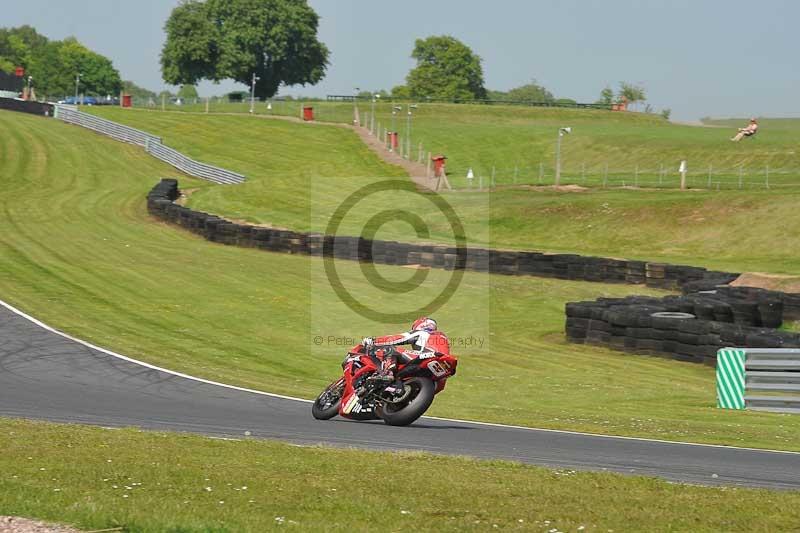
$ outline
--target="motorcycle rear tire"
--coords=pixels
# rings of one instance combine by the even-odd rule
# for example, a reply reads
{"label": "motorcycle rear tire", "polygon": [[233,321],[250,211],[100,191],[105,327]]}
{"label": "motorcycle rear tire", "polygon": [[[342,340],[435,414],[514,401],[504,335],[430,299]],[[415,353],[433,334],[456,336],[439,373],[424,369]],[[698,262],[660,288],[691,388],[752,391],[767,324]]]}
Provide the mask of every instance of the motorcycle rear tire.
{"label": "motorcycle rear tire", "polygon": [[[343,379],[340,379],[330,384],[315,400],[312,406],[312,416],[318,420],[328,420],[334,417],[338,414],[341,401],[341,397],[344,387]],[[339,387],[339,399],[326,408],[321,403],[322,398],[328,393]]]}
{"label": "motorcycle rear tire", "polygon": [[412,391],[413,397],[402,405],[398,406],[388,403],[383,404],[380,410],[379,415],[387,425],[398,426],[406,426],[411,424],[424,414],[433,402],[436,387],[432,380],[424,377],[414,377],[404,382],[406,386],[410,386],[414,388]]}

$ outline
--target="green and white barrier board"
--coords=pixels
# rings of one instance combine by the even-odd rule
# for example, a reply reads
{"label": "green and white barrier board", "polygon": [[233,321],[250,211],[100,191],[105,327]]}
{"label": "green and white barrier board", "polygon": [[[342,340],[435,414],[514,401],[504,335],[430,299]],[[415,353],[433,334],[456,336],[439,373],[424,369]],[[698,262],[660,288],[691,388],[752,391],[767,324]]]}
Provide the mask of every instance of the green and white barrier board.
{"label": "green and white barrier board", "polygon": [[720,349],[717,354],[716,378],[717,384],[717,405],[720,408],[733,409],[745,409],[744,395],[745,387],[745,350],[737,349]]}

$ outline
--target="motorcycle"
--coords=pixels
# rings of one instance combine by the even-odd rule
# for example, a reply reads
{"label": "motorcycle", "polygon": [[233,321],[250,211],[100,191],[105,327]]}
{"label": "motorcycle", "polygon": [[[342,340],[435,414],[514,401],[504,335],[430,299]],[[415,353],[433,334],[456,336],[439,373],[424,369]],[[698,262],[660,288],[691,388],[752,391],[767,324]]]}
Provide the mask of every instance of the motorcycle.
{"label": "motorcycle", "polygon": [[[456,373],[457,358],[449,353],[449,348],[443,347],[444,353],[417,355],[392,347],[365,347],[359,344],[349,351],[342,363],[343,376],[328,386],[317,398],[312,407],[312,415],[319,420],[329,420],[337,415],[354,420],[369,420],[382,419],[387,425],[402,426],[411,424],[424,414],[433,402],[435,395],[444,390],[447,379]],[[390,349],[397,355],[396,378],[404,385],[401,391],[394,390],[379,374],[383,358],[389,354]]]}

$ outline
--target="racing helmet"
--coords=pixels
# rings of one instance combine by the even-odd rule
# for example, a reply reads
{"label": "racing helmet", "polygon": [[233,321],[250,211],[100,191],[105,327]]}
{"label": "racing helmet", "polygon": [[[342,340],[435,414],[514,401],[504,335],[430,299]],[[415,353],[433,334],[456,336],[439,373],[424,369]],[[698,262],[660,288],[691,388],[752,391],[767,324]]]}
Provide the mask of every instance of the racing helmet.
{"label": "racing helmet", "polygon": [[431,333],[437,330],[437,322],[431,318],[427,317],[421,317],[414,322],[411,327],[411,332],[423,330]]}

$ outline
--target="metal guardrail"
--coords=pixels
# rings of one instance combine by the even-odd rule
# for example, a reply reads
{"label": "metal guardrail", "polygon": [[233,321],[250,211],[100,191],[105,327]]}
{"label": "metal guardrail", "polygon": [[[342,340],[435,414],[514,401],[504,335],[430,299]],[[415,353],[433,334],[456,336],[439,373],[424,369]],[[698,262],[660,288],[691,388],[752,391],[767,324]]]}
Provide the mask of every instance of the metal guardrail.
{"label": "metal guardrail", "polygon": [[724,349],[719,351],[717,362],[717,385],[718,407],[734,409],[745,409],[800,414],[800,349],[771,349],[747,348],[745,349]]}
{"label": "metal guardrail", "polygon": [[238,184],[245,181],[245,176],[222,168],[198,162],[163,144],[161,138],[152,134],[83,112],[77,110],[76,106],[57,104],[55,108],[55,117],[65,122],[78,125],[127,143],[135,144],[144,147],[146,152],[191,176],[222,184]]}
{"label": "metal guardrail", "polygon": [[223,184],[238,184],[245,181],[245,176],[228,170],[195,161],[179,152],[166,146],[158,141],[148,141],[145,146],[145,151],[157,158],[192,176]]}
{"label": "metal guardrail", "polygon": [[67,106],[59,104],[55,106],[55,117],[65,122],[78,125],[127,143],[135,144],[144,147],[148,141],[161,143],[161,138],[143,131],[116,123],[90,114],[79,111],[73,106]]}

